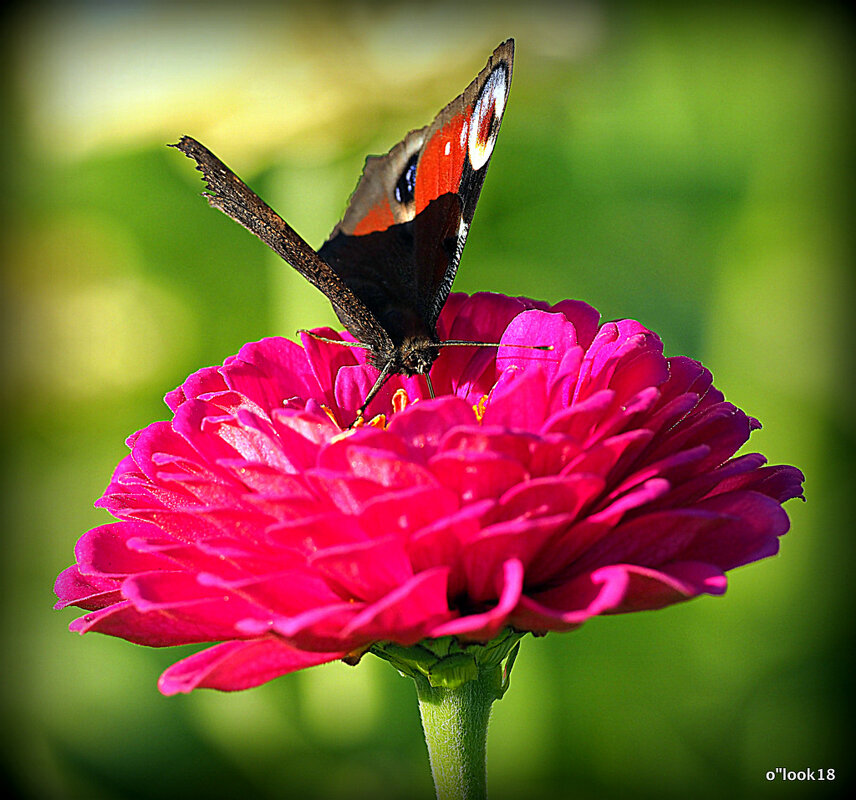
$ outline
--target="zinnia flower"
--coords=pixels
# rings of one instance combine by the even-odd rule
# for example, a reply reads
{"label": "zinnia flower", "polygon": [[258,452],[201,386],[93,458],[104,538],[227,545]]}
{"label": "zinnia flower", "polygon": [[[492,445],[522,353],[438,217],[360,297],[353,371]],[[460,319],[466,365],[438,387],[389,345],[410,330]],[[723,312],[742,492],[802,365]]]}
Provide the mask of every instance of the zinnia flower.
{"label": "zinnia flower", "polygon": [[[173,418],[152,424],[128,439],[129,451],[99,502],[119,520],[88,531],[76,545],[76,563],[57,578],[58,607],[76,605],[90,612],[72,622],[72,631],[98,631],[150,646],[218,643],[167,668],[159,683],[166,695],[204,687],[238,691],[313,664],[358,656],[374,645],[408,645],[449,636],[459,643],[490,642],[502,634],[573,630],[594,615],[659,608],[700,595],[724,593],[727,570],[774,554],[789,522],[781,503],[801,494],[802,473],[790,466],[765,466],[763,455],[734,455],[759,423],[722,398],[705,367],[687,357],[665,358],[658,336],[631,320],[599,324],[598,312],[581,302],[544,303],[489,294],[450,296],[439,322],[440,338],[503,342],[502,348],[444,347],[430,374],[437,397],[429,400],[424,378],[394,376],[370,406],[366,424],[347,429],[376,375],[361,351],[304,337],[303,346],[276,337],[247,345],[221,367],[202,369],[165,397]],[[513,346],[552,344],[550,352]]]}

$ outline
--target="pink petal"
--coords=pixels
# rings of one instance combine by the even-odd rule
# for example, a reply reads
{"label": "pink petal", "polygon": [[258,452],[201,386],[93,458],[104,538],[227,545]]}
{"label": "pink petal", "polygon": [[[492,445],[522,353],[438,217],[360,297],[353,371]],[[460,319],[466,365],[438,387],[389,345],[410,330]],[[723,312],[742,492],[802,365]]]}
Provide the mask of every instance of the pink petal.
{"label": "pink petal", "polygon": [[584,348],[588,348],[593,340],[598,329],[601,314],[593,307],[579,300],[563,300],[552,307],[551,311],[562,313],[574,326],[576,333],[576,342]]}
{"label": "pink petal", "polygon": [[292,397],[317,397],[321,389],[304,350],[295,343],[281,337],[273,337],[244,346],[233,361],[228,362],[221,370],[228,386],[258,403],[262,407],[269,410],[282,406],[283,400]]}
{"label": "pink petal", "polygon": [[374,602],[387,595],[413,577],[413,572],[402,541],[394,537],[388,536],[383,538],[377,537],[367,541],[327,548],[310,557],[310,564],[337,592],[341,598],[353,598],[359,601]]}
{"label": "pink petal", "polygon": [[82,575],[76,563],[59,574],[55,584],[54,590],[59,600],[53,608],[60,609],[73,605],[88,610],[97,610],[111,605],[122,598],[119,590],[120,581],[116,579]]}
{"label": "pink petal", "polygon": [[593,616],[608,612],[618,606],[626,593],[628,582],[626,574],[621,571],[601,571],[596,574],[589,572],[579,575],[552,589],[521,597],[509,620],[516,628],[539,632],[572,630]]}
{"label": "pink petal", "polygon": [[167,696],[182,693],[187,693],[197,688],[210,688],[225,691],[235,691],[254,687],[285,674],[342,658],[346,652],[320,653],[299,651],[274,638],[262,640],[225,642],[197,653],[174,664],[163,673],[158,684],[160,691]]}
{"label": "pink petal", "polygon": [[319,459],[318,466],[331,472],[337,472],[372,481],[378,485],[390,489],[400,489],[424,486],[433,487],[438,484],[430,471],[412,462],[404,460],[398,452],[363,445],[360,440],[352,437],[338,442],[323,450]]}
{"label": "pink petal", "polygon": [[533,364],[525,367],[511,366],[504,371],[492,390],[483,419],[483,424],[514,429],[537,430],[548,416],[549,408],[546,375],[539,365]]}
{"label": "pink petal", "polygon": [[466,590],[466,579],[460,555],[462,550],[463,543],[477,536],[495,505],[491,500],[484,500],[464,506],[459,511],[451,513],[411,535],[407,543],[408,553],[414,568],[417,572],[444,565],[450,565],[449,586],[449,596],[454,596]]}
{"label": "pink petal", "polygon": [[457,493],[465,503],[499,495],[525,478],[525,471],[519,463],[490,453],[456,451],[442,452],[431,459],[430,467],[436,478],[443,485]]}
{"label": "pink petal", "polygon": [[443,437],[440,449],[447,452],[454,451],[495,454],[525,466],[529,463],[532,451],[540,441],[539,437],[529,434],[521,434],[517,432],[510,432],[507,428],[483,424],[478,427],[471,425],[450,426]]}
{"label": "pink petal", "polygon": [[693,562],[677,562],[655,570],[633,565],[617,565],[601,568],[598,573],[605,571],[622,571],[628,576],[628,583],[624,598],[618,607],[610,609],[609,613],[623,613],[632,611],[653,610],[690,599],[702,593],[715,594],[723,594],[726,587],[726,578],[722,572],[710,564]]}
{"label": "pink petal", "polygon": [[511,519],[519,517],[535,517],[562,514],[573,517],[599,494],[604,486],[604,481],[600,476],[584,473],[575,475],[546,477],[530,480],[513,487],[503,494],[497,508],[496,517],[500,519]]}
{"label": "pink petal", "polygon": [[367,503],[362,510],[360,522],[364,530],[372,531],[376,535],[382,536],[387,532],[394,532],[404,535],[423,528],[454,513],[460,506],[460,500],[456,493],[444,487],[418,486],[392,493],[380,495]]}
{"label": "pink petal", "polygon": [[[503,346],[499,348],[496,359],[496,367],[501,373],[512,367],[519,366],[526,370],[537,364],[544,370],[545,375],[552,377],[556,372],[559,364],[566,350],[575,348],[577,344],[575,327],[561,314],[548,314],[534,309],[520,314],[509,323],[502,337]],[[535,350],[528,347],[549,345],[553,350]],[[514,346],[525,344],[526,348]]]}
{"label": "pink petal", "polygon": [[78,563],[87,576],[103,578],[121,578],[137,572],[161,569],[171,569],[173,565],[168,559],[152,554],[136,552],[128,547],[128,539],[153,533],[152,527],[144,523],[128,522],[118,522],[100,526],[91,530],[82,536],[75,547],[75,553]]}
{"label": "pink petal", "polygon": [[352,619],[342,632],[342,636],[346,641],[369,642],[387,638],[403,645],[410,645],[427,636],[436,625],[450,617],[447,596],[448,568],[436,568],[416,575],[382,599],[370,605]]}
{"label": "pink petal", "polygon": [[555,535],[568,527],[574,518],[569,514],[557,514],[533,519],[510,520],[485,527],[474,537],[463,544],[461,556],[466,577],[467,593],[469,599],[476,603],[486,602],[495,596],[497,576],[501,574],[509,553],[513,553],[516,561],[528,573],[529,566],[535,557],[544,550]]}
{"label": "pink petal", "polygon": [[[305,332],[300,333],[306,359],[321,391],[321,396],[328,406],[335,406],[334,388],[337,374],[342,368],[365,363],[365,352],[359,348],[327,343]],[[317,336],[336,341],[353,342],[353,337],[348,334],[342,335],[330,328],[320,328],[313,331]]]}
{"label": "pink petal", "polygon": [[[804,499],[802,487],[805,477],[801,471],[793,467],[785,466],[759,467],[751,471],[746,471],[732,477],[724,477],[724,471],[720,470],[721,479],[714,491],[719,494],[740,489],[746,489],[756,491],[768,496],[781,503],[793,498],[799,498]],[[764,459],[756,454],[752,454],[759,458]]]}
{"label": "pink petal", "polygon": [[187,400],[196,398],[203,394],[213,392],[222,391],[228,388],[219,369],[215,367],[208,367],[200,370],[188,377],[182,385],[166,395],[165,400],[171,411],[176,411],[181,404]]}
{"label": "pink petal", "polygon": [[136,644],[159,647],[193,644],[233,637],[236,633],[232,624],[224,625],[216,621],[180,617],[170,612],[161,610],[142,613],[136,610],[129,601],[116,603],[100,610],[92,612],[74,620],[69,627],[71,631],[79,633],[97,632],[118,637]]}
{"label": "pink petal", "polygon": [[456,397],[439,397],[432,401],[421,402],[410,406],[403,412],[394,416],[390,421],[387,431],[406,444],[411,458],[419,456],[420,460],[426,460],[432,456],[447,432],[459,426],[466,430],[471,430],[476,418],[472,406],[463,399]]}
{"label": "pink petal", "polygon": [[703,536],[698,536],[683,554],[685,559],[703,561],[716,565],[724,571],[776,554],[779,547],[778,538],[787,532],[790,520],[777,501],[759,493],[750,491],[736,491],[714,496],[699,503],[698,508],[722,515],[729,522],[721,530],[708,532]]}
{"label": "pink petal", "polygon": [[435,627],[429,632],[432,637],[455,635],[465,640],[480,641],[488,641],[496,636],[506,624],[509,616],[519,601],[523,587],[524,571],[522,564],[514,559],[509,559],[503,566],[500,586],[495,586],[500,598],[493,608],[483,612],[468,614]]}

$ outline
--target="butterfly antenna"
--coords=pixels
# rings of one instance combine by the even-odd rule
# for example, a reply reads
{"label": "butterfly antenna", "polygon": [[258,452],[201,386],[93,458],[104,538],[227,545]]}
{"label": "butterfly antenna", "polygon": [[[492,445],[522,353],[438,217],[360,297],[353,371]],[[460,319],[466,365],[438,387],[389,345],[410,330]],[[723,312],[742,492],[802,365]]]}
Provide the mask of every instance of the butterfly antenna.
{"label": "butterfly antenna", "polygon": [[457,340],[447,340],[439,343],[439,347],[452,346],[498,347],[515,347],[525,349],[532,349],[544,351],[553,351],[554,345],[535,345],[511,343],[487,342],[480,342]]}
{"label": "butterfly antenna", "polygon": [[356,341],[352,342],[323,337],[309,330],[303,329],[298,329],[297,334],[305,334],[319,341],[326,343],[348,347],[367,349],[371,349],[369,345],[365,343]]}
{"label": "butterfly antenna", "polygon": [[357,411],[355,419],[349,426],[349,429],[353,428],[360,419],[364,417],[365,412],[368,406],[392,374],[391,370],[392,362],[388,361],[384,366],[374,384],[368,393],[363,403]]}
{"label": "butterfly antenna", "polygon": [[435,398],[435,394],[432,382],[430,378],[430,374],[426,372],[425,377],[431,400]]}

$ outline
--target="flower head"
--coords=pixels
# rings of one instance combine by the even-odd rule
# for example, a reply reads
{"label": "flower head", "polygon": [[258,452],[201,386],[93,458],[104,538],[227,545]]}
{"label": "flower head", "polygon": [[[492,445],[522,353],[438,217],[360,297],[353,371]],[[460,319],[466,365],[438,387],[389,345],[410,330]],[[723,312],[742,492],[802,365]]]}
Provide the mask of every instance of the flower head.
{"label": "flower head", "polygon": [[[452,636],[463,642],[489,642],[505,630],[541,632],[573,630],[594,615],[658,608],[704,594],[724,593],[727,570],[776,553],[789,522],[781,503],[801,494],[802,473],[790,466],[766,466],[761,454],[734,455],[759,423],[722,398],[705,367],[687,358],[665,358],[658,337],[633,320],[599,324],[597,311],[578,301],[548,304],[491,294],[450,297],[439,322],[440,338],[503,342],[500,348],[444,347],[430,374],[437,397],[429,400],[423,377],[393,377],[368,408],[367,424],[347,429],[376,375],[360,350],[304,337],[303,347],[278,337],[247,345],[221,367],[201,369],[166,397],[173,419],[152,424],[129,438],[130,453],[119,465],[99,504],[119,520],[86,532],[76,546],[76,563],[57,578],[58,607],[75,605],[89,611],[70,625],[77,632],[97,631],[152,646],[218,642],[168,668],[159,686],[167,694],[205,687],[236,691],[304,667],[360,654],[378,641],[410,646],[424,639]],[[518,344],[553,345],[551,352],[522,348]]]}

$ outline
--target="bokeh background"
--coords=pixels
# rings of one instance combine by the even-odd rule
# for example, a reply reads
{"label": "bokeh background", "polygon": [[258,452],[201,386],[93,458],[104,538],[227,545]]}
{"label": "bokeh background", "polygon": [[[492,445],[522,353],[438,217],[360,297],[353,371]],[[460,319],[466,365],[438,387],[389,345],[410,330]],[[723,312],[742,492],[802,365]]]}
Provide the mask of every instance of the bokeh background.
{"label": "bokeh background", "polygon": [[[186,158],[164,146],[187,132],[210,146],[317,247],[339,218],[368,153],[384,152],[410,128],[421,126],[472,79],[498,41],[516,36],[517,54],[510,102],[455,288],[592,302],[607,318],[634,317],[661,334],[667,352],[703,359],[728,398],[764,422],[749,448],[806,471],[808,503],[789,503],[792,527],[779,556],[732,572],[728,594],[653,613],[596,619],[574,633],[524,641],[507,697],[495,707],[489,741],[489,779],[492,798],[547,798],[832,796],[852,774],[853,454],[851,285],[853,36],[843,4],[658,5],[530,2],[523,3],[33,4],[3,11],[3,373],[2,778],[15,798],[429,798],[433,795],[412,685],[377,659],[312,669],[243,693],[161,697],[154,686],[161,669],[194,649],[151,650],[99,635],[80,638],[65,631],[74,611],[52,612],[52,580],[70,562],[77,536],[108,518],[93,507],[132,432],[167,414],[161,396],[200,366],[219,363],[247,341],[334,322],[326,301],[251,235],[200,200],[201,183]],[[778,767],[837,771],[835,783],[769,784],[764,774]]]}

